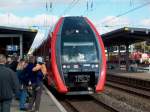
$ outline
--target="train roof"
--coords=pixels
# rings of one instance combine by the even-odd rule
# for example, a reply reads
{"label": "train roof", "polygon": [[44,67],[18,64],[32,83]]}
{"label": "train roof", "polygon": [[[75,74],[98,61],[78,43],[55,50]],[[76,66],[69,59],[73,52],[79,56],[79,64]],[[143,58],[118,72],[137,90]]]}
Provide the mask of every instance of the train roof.
{"label": "train roof", "polygon": [[71,18],[69,19],[74,18],[84,18],[84,16],[67,16],[62,18]]}

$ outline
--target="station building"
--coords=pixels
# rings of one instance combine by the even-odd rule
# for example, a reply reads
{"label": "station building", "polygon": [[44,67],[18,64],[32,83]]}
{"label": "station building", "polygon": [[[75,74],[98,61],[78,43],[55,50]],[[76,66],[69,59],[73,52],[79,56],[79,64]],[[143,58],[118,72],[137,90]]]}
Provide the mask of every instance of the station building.
{"label": "station building", "polygon": [[30,29],[18,28],[12,27],[8,27],[0,26],[0,53],[2,53],[8,55],[16,54],[21,57],[23,57],[24,54],[28,54],[27,53],[30,48],[37,33],[37,30]]}
{"label": "station building", "polygon": [[[117,54],[117,59],[113,64],[117,66],[120,70],[120,68],[122,64],[122,60],[124,60],[125,66],[127,67],[125,67],[127,71],[129,70],[130,62],[130,57],[129,57],[131,52],[133,51],[133,47],[132,45],[136,43],[146,41],[146,42],[150,42],[150,29],[144,28],[138,28],[128,27],[124,27],[119,29],[103,34],[102,37],[104,44],[106,50],[107,48],[107,52],[108,66],[109,67],[110,58],[110,54],[113,50],[112,49],[114,46],[117,47],[117,52],[112,52]],[[122,47],[124,51],[122,54]],[[123,54],[125,55],[122,55]]]}

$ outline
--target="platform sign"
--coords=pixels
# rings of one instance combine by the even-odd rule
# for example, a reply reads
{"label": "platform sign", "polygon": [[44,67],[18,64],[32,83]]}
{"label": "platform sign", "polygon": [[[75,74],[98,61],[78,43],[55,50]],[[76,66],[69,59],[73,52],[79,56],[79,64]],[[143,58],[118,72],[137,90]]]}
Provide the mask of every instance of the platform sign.
{"label": "platform sign", "polygon": [[16,45],[7,45],[6,48],[7,51],[18,51],[18,46]]}

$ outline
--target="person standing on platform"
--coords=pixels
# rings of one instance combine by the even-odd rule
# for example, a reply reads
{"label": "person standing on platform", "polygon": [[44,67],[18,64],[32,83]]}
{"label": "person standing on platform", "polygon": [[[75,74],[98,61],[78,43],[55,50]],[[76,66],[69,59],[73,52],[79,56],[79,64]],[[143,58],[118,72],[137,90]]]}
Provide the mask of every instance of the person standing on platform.
{"label": "person standing on platform", "polygon": [[27,110],[27,107],[25,106],[28,95],[27,90],[28,83],[27,80],[26,76],[27,77],[24,71],[25,67],[27,66],[27,62],[23,59],[21,59],[17,66],[16,73],[17,71],[17,74],[20,84],[19,99],[20,103],[19,108],[20,106],[20,110],[25,110],[23,111]]}
{"label": "person standing on platform", "polygon": [[12,59],[11,68],[15,73],[16,71],[16,70],[18,63],[18,57],[16,56],[12,56]]}
{"label": "person standing on platform", "polygon": [[[45,65],[43,61],[43,58],[42,57],[39,57],[37,58],[37,62],[36,66],[31,70],[36,73],[34,74],[36,77],[36,81],[33,85],[32,83],[33,87],[33,92],[34,94],[31,102],[29,106],[31,106],[28,108],[32,111],[30,112],[39,112],[40,103],[41,99],[42,91],[43,88],[42,87],[43,79],[46,75],[47,74],[47,70]],[[33,110],[33,105],[35,102],[35,107]]]}
{"label": "person standing on platform", "polygon": [[12,60],[11,57],[7,57],[6,64],[5,63],[6,67],[12,68],[11,67]]}
{"label": "person standing on platform", "polygon": [[17,57],[15,56],[11,56],[13,57],[8,57],[6,62],[6,66],[13,70],[15,73],[16,71],[16,69],[18,64]]}
{"label": "person standing on platform", "polygon": [[35,82],[36,78],[32,70],[35,66],[35,57],[33,56],[29,56],[28,59],[28,63],[24,70],[25,74],[28,74],[28,78],[27,76],[26,81],[33,83]]}
{"label": "person standing on platform", "polygon": [[5,66],[6,61],[6,57],[2,54],[0,54],[0,112],[10,112],[10,107],[13,96],[13,93],[18,94],[19,88],[19,81],[16,74],[9,68]]}

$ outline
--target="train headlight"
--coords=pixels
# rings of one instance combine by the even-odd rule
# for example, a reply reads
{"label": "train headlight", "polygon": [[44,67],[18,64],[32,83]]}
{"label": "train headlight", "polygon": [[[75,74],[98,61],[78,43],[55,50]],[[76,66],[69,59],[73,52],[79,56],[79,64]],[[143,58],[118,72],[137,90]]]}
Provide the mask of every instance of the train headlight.
{"label": "train headlight", "polygon": [[92,66],[90,67],[94,68],[98,68],[99,65],[97,64],[92,64]]}
{"label": "train headlight", "polygon": [[68,66],[64,65],[63,64],[63,68],[66,68]]}
{"label": "train headlight", "polygon": [[88,91],[92,91],[92,88],[90,87],[88,87]]}
{"label": "train headlight", "polygon": [[62,65],[62,68],[65,69],[70,69],[72,67],[69,65]]}

